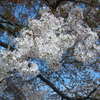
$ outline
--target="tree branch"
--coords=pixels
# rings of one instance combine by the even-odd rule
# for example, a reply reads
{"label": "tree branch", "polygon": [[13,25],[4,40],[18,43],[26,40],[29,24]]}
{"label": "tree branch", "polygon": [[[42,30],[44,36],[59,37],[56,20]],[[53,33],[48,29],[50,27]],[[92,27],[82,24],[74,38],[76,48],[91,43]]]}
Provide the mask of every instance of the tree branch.
{"label": "tree branch", "polygon": [[54,91],[55,92],[59,95],[64,99],[69,100],[73,100],[71,98],[62,93],[62,91],[61,91],[56,87],[55,86],[55,85],[45,78],[40,74],[41,75],[36,76],[39,78],[44,82],[51,87]]}
{"label": "tree branch", "polygon": [[12,51],[16,49],[14,48],[10,45],[1,41],[0,42],[0,46],[5,47],[3,48],[8,48]]}
{"label": "tree branch", "polygon": [[15,36],[16,34],[16,32],[19,32],[23,27],[27,27],[21,24],[20,23],[20,22],[15,23],[11,20],[10,20],[4,16],[0,14],[0,30],[7,31],[9,35],[11,35]]}
{"label": "tree branch", "polygon": [[96,92],[96,91],[100,85],[100,84],[92,90],[87,96],[86,98],[85,96],[85,99],[89,99],[91,95],[95,92]]}
{"label": "tree branch", "polygon": [[44,2],[44,4],[45,2],[47,6],[48,5],[51,9],[52,10],[57,8],[60,4],[60,3],[68,1],[76,3],[83,3],[89,5],[89,6],[98,7],[100,6],[100,3],[98,1],[88,0],[53,0],[55,1],[51,0],[43,0]]}

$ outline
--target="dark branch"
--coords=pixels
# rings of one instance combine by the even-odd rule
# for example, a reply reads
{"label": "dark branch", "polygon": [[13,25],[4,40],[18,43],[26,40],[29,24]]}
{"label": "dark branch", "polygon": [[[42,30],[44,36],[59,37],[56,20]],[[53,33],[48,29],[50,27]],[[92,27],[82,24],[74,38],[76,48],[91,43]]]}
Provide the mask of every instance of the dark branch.
{"label": "dark branch", "polygon": [[73,100],[67,96],[66,95],[61,92],[63,91],[61,91],[56,87],[55,86],[55,85],[45,78],[41,75],[36,76],[39,78],[49,86],[50,86],[54,91],[55,92],[63,98],[67,100]]}
{"label": "dark branch", "polygon": [[91,95],[95,92],[96,92],[96,91],[100,85],[100,83],[98,86],[91,91],[85,99],[89,99]]}
{"label": "dark branch", "polygon": [[89,6],[98,7],[100,6],[100,3],[98,2],[93,2],[92,0],[88,1],[90,0],[53,0],[55,1],[51,0],[43,0],[51,9],[52,10],[57,8],[60,4],[60,3],[68,1],[76,3],[83,3],[89,5]]}
{"label": "dark branch", "polygon": [[5,48],[12,50],[11,51],[15,50],[15,48],[14,48],[10,45],[1,41],[0,42],[0,46],[4,47]]}
{"label": "dark branch", "polygon": [[61,3],[65,1],[68,1],[75,2],[75,0],[43,0],[46,4],[47,5],[52,9],[56,9],[60,4]]}
{"label": "dark branch", "polygon": [[16,36],[16,32],[18,32],[24,27],[28,27],[23,25],[19,22],[16,23],[11,20],[10,20],[4,16],[0,14],[0,30],[5,31],[7,31],[9,35],[11,35]]}

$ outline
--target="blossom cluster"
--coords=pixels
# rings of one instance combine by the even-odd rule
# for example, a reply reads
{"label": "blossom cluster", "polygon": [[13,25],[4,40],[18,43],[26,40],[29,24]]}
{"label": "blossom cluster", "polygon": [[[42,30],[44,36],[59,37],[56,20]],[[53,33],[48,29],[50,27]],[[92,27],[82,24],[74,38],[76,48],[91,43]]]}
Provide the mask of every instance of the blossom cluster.
{"label": "blossom cluster", "polygon": [[98,39],[97,33],[93,32],[88,26],[88,25],[84,23],[83,19],[83,15],[82,10],[81,10],[77,8],[73,8],[69,14],[67,19],[65,22],[64,18],[60,17],[56,18],[53,14],[47,12],[43,14],[39,20],[37,19],[33,19],[29,20],[29,29],[25,29],[25,28],[20,31],[20,36],[16,38],[15,39],[16,50],[13,51],[5,50],[1,52],[0,53],[0,61],[1,67],[0,65],[0,70],[4,70],[6,71],[14,69],[18,69],[20,71],[30,73],[28,74],[35,72],[39,72],[39,70],[38,65],[32,63],[33,67],[28,68],[29,63],[27,59],[30,58],[36,58],[41,59],[44,61],[46,61],[49,67],[55,69],[53,70],[58,70],[61,66],[60,60],[61,62],[62,58],[62,55],[66,52],[68,48],[70,48],[74,46],[74,53],[75,59],[84,63],[91,63],[91,60],[93,63],[95,56],[96,58],[98,54],[100,49],[100,46],[97,45],[96,42]]}

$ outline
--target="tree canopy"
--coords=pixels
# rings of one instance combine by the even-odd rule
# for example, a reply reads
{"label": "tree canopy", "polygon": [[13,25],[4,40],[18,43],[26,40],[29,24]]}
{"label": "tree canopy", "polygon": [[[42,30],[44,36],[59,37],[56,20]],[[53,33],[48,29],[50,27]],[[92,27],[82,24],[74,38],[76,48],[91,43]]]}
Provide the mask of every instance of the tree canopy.
{"label": "tree canopy", "polygon": [[99,100],[100,98],[100,0],[1,0],[0,3],[0,100]]}

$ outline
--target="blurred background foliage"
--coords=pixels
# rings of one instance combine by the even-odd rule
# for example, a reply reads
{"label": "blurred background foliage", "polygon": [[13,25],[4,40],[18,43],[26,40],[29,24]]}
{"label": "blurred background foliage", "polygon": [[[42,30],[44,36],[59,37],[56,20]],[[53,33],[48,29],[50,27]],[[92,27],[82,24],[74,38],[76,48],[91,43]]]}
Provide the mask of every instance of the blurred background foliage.
{"label": "blurred background foliage", "polygon": [[[50,10],[54,13],[58,13],[56,12],[56,8],[60,6],[62,3],[62,1],[66,2],[66,0],[5,0],[0,0],[0,24],[1,28],[0,26],[0,31],[13,31],[14,32],[19,31],[19,29],[23,27],[20,26],[25,25],[29,24],[28,23],[28,18],[38,18],[39,16],[39,9],[43,6],[43,2],[44,3],[52,9]],[[100,5],[100,0],[67,0],[68,1],[73,1],[76,5],[76,3],[85,4],[85,7],[87,7],[86,12],[84,12],[85,21],[86,21],[91,28],[98,27],[100,23],[100,8],[99,3]],[[65,9],[60,9],[60,11],[62,15],[66,14],[67,13],[63,10]],[[13,28],[10,23],[9,25],[8,19],[12,24],[13,22]],[[3,21],[6,20],[7,20],[7,22]],[[10,30],[9,29],[10,27]]]}

